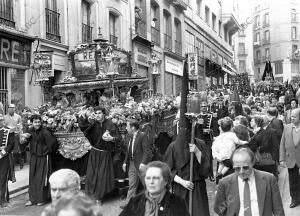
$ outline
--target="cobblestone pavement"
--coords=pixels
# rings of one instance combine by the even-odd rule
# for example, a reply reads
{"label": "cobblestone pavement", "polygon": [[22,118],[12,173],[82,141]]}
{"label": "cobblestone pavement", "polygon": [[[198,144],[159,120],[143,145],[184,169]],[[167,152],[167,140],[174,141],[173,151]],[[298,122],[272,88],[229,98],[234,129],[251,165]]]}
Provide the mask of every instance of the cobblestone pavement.
{"label": "cobblestone pavement", "polygon": [[[6,215],[15,216],[19,215],[26,216],[39,216],[43,210],[45,206],[41,207],[36,206],[28,207],[24,207],[25,203],[28,198],[28,194],[23,194],[13,199],[10,204],[8,208],[4,209],[0,209],[0,215]],[[281,193],[285,211],[285,215],[290,216],[300,216],[300,206],[291,210],[288,206],[290,202],[287,171],[285,168],[281,172],[279,179],[279,185]],[[115,197],[109,200],[108,200],[101,205],[103,216],[117,216],[122,210],[118,207],[124,203],[119,197]],[[211,216],[217,216],[213,212],[212,207],[214,201],[216,188],[215,183],[208,180],[207,183],[207,189],[209,201],[210,209]]]}

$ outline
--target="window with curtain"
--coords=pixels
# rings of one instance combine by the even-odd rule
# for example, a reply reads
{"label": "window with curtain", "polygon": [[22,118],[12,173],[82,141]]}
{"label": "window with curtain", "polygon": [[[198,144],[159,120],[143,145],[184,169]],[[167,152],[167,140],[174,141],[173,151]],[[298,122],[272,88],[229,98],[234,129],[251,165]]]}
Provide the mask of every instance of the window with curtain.
{"label": "window with curtain", "polygon": [[205,6],[205,22],[208,24],[210,24],[210,11],[209,7]]}
{"label": "window with curtain", "polygon": [[265,54],[266,58],[269,58],[270,56],[270,49],[268,48],[265,49]]}
{"label": "window with curtain", "polygon": [[89,26],[90,24],[90,4],[88,2],[84,1],[82,1],[82,23]]}
{"label": "window with curtain", "polygon": [[186,53],[193,53],[196,51],[194,50],[195,44],[195,36],[191,33],[187,31],[185,33],[186,38],[185,36],[186,42]]}
{"label": "window with curtain", "polygon": [[212,28],[215,32],[216,30],[216,16],[213,12],[212,14]]}
{"label": "window with curtain", "polygon": [[269,13],[265,13],[263,17],[263,23],[264,25],[268,25],[269,23]]}
{"label": "window with curtain", "polygon": [[197,0],[197,15],[201,17],[202,16],[201,12],[202,6],[202,0]]}
{"label": "window with curtain", "polygon": [[241,54],[245,54],[245,43],[239,43],[238,46],[238,53]]}
{"label": "window with curtain", "polygon": [[269,41],[270,39],[270,34],[269,30],[268,30],[264,32],[264,37],[265,41]]}

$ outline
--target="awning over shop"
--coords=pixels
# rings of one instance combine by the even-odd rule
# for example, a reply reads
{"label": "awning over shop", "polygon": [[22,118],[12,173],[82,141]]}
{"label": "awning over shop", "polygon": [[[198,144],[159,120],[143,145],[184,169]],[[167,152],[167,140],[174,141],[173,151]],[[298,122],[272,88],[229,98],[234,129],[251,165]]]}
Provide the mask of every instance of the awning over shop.
{"label": "awning over shop", "polygon": [[222,70],[227,73],[231,75],[235,75],[235,73],[224,67],[222,67]]}
{"label": "awning over shop", "polygon": [[53,86],[53,89],[61,91],[68,91],[73,89],[80,90],[92,89],[107,88],[111,87],[111,83],[113,82],[115,87],[120,86],[124,86],[131,87],[135,85],[142,84],[144,84],[148,82],[148,78],[116,78],[112,80],[114,81],[110,80],[112,79],[95,80],[77,82],[67,83],[61,83]]}

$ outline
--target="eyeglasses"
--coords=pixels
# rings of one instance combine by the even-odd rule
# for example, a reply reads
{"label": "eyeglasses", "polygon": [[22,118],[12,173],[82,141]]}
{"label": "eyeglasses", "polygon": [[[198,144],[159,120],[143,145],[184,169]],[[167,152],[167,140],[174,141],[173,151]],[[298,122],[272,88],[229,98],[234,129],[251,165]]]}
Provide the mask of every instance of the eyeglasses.
{"label": "eyeglasses", "polygon": [[242,166],[240,167],[233,167],[234,171],[239,172],[240,172],[242,168],[244,171],[247,171],[251,168],[248,166]]}

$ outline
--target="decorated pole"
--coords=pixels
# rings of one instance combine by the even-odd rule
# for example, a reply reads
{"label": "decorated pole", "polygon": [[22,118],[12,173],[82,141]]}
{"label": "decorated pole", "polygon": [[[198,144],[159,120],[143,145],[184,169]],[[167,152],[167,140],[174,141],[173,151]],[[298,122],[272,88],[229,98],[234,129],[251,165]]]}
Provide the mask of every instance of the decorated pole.
{"label": "decorated pole", "polygon": [[[195,128],[200,112],[200,104],[201,106],[200,96],[197,92],[193,94],[189,94],[187,97],[186,103],[187,109],[185,115],[191,122],[192,123],[191,138],[190,144],[195,144]],[[194,60],[198,57],[197,56],[193,54],[186,56],[186,60],[184,69],[183,73],[183,85],[187,85],[189,77],[196,78],[197,80],[197,70],[195,66],[198,63]],[[189,169],[190,174],[189,181],[192,182],[193,180],[193,176],[194,156],[194,152],[190,152],[190,171]],[[193,190],[189,191],[189,212],[191,216],[193,216],[193,210],[192,212],[193,207],[192,203],[193,203]]]}

